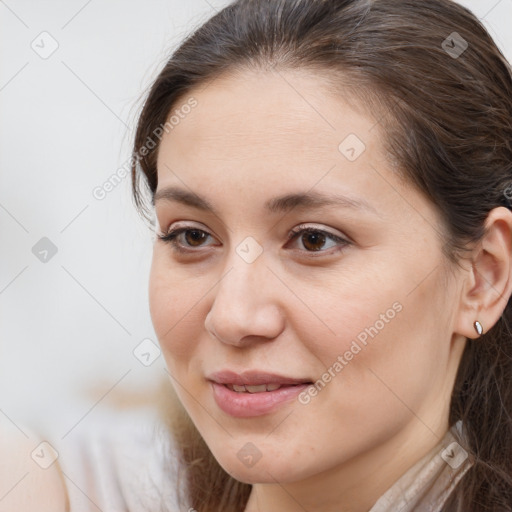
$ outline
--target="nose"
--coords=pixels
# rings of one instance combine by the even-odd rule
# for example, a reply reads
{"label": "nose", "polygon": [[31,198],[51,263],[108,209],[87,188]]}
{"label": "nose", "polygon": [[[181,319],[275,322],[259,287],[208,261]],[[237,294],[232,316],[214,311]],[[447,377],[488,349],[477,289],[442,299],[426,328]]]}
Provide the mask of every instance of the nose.
{"label": "nose", "polygon": [[282,332],[285,322],[278,298],[279,287],[275,277],[261,260],[249,264],[244,261],[237,261],[223,276],[217,286],[212,305],[205,319],[205,327],[209,333],[223,343],[235,346],[242,347],[263,341],[267,341],[275,338]]}

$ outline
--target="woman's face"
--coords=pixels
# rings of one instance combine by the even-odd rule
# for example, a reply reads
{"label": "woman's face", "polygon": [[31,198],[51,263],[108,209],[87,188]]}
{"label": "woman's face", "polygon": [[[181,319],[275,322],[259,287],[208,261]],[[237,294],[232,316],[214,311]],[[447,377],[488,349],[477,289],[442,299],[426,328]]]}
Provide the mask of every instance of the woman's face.
{"label": "woman's face", "polygon": [[348,100],[328,94],[319,79],[304,73],[284,71],[277,73],[248,73],[220,79],[192,94],[197,104],[180,116],[162,139],[158,157],[158,186],[155,205],[160,234],[186,228],[171,241],[155,240],[150,285],[150,313],[178,396],[218,461],[233,477],[246,482],[296,482],[323,474],[343,474],[346,484],[388,466],[391,476],[399,464],[407,465],[413,452],[416,459],[436,444],[447,428],[449,401],[464,340],[453,332],[461,280],[449,272],[441,248],[441,224],[431,204],[417,191],[401,182],[385,158],[382,129],[377,120],[352,108]]}

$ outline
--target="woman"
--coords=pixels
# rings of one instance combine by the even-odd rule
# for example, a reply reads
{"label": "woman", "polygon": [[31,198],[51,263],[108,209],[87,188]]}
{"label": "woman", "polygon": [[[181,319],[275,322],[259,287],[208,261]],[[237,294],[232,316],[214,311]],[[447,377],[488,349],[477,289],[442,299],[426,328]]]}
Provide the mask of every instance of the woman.
{"label": "woman", "polygon": [[[512,70],[482,25],[468,10],[449,0],[278,0],[239,0],[215,15],[179,46],[150,89],[136,131],[133,165],[134,200],[144,215],[154,218],[157,230],[150,281],[150,307],[153,322],[179,402],[173,413],[173,448],[167,459],[180,462],[176,475],[161,465],[161,492],[170,487],[180,498],[179,510],[203,512],[374,511],[512,511],[512,345],[511,322],[512,215],[510,208],[512,173]],[[134,494],[144,494],[134,478],[130,483]],[[126,495],[117,502],[136,510]],[[123,491],[113,487],[104,491],[120,497]],[[175,509],[164,499],[158,509]]]}
{"label": "woman", "polygon": [[157,231],[150,282],[150,304],[153,323],[186,418],[175,429],[187,481],[188,503],[195,511],[261,511],[512,510],[512,392],[511,279],[512,81],[510,67],[479,21],[463,7],[448,0],[240,1],[217,13],[178,48],[152,86],[138,123],[134,151],[133,181],[136,203],[146,214],[143,191],[148,191],[156,212]]}

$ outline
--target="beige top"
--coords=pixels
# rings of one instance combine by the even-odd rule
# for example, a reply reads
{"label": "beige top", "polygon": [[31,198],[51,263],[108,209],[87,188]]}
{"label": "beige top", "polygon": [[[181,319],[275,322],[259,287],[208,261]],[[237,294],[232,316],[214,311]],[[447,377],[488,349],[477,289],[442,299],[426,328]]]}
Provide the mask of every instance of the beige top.
{"label": "beige top", "polygon": [[461,478],[474,463],[462,446],[464,438],[461,421],[457,421],[447,432],[441,441],[428,453],[412,467],[382,495],[369,512],[439,512],[454,488]]}
{"label": "beige top", "polygon": [[[173,449],[172,440],[163,426],[156,417],[148,419],[148,415],[132,416],[128,418],[105,418],[106,424],[99,423],[93,428],[89,425],[77,428],[69,434],[61,448],[59,460],[69,493],[71,512],[159,512],[184,510],[178,507],[176,485],[178,468],[176,459],[172,457]],[[461,438],[461,426],[459,421],[446,434],[439,444],[412,467],[382,495],[369,512],[439,512],[450,492],[473,463],[458,442]]]}

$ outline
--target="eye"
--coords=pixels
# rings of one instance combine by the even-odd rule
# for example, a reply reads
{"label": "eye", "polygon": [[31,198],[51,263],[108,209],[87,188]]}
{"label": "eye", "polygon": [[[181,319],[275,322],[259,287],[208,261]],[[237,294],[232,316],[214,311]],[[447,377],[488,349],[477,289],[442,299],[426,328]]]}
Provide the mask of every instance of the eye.
{"label": "eye", "polygon": [[351,243],[348,240],[333,233],[311,226],[300,225],[289,232],[288,236],[289,240],[300,242],[301,247],[298,248],[307,252],[320,252],[325,253],[327,249],[338,246],[338,251]]}
{"label": "eye", "polygon": [[[344,238],[328,231],[311,226],[303,225],[299,225],[288,233],[288,241],[295,241],[300,242],[299,250],[309,253],[326,253],[328,249],[336,247],[340,250],[351,243]],[[191,226],[182,226],[174,229],[166,233],[157,235],[159,239],[166,243],[172,244],[173,249],[179,252],[188,253],[194,252],[194,248],[198,248],[214,244],[205,244],[204,242],[213,237],[207,232],[201,229]]]}
{"label": "eye", "polygon": [[208,239],[211,235],[205,231],[191,226],[184,227],[178,227],[164,234],[157,234],[159,240],[171,244],[174,249],[180,252],[192,252],[194,248],[204,246],[204,241]]}

